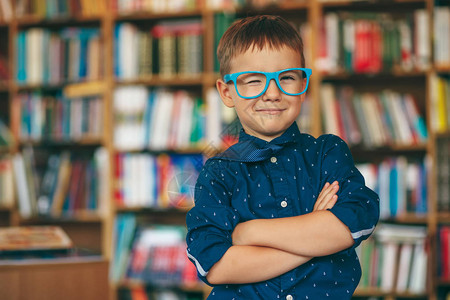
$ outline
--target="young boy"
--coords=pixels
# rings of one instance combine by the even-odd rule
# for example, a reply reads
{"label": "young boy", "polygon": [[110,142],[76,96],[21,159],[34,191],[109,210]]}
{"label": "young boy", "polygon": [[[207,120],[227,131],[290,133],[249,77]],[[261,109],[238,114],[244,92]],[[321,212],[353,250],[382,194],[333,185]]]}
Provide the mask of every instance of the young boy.
{"label": "young boy", "polygon": [[279,16],[257,16],[243,19],[234,23],[222,37],[217,52],[220,62],[222,79],[217,81],[217,88],[226,106],[235,108],[243,128],[238,142],[223,153],[207,161],[198,177],[195,193],[195,206],[187,214],[187,255],[196,266],[200,277],[214,287],[208,299],[350,299],[360,279],[361,269],[354,248],[372,233],[379,218],[379,197],[365,186],[363,178],[356,168],[347,145],[338,136],[324,135],[316,139],[309,135],[300,133],[296,123],[309,81],[311,70],[305,68],[302,41],[293,27]]}

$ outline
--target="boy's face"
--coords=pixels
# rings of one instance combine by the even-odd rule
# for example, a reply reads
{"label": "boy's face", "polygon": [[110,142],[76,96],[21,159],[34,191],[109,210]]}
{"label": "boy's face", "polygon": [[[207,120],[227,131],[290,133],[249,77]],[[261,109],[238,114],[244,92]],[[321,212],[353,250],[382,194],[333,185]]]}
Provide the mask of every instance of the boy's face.
{"label": "boy's face", "polygon": [[[256,98],[246,99],[239,97],[232,82],[227,83],[219,79],[216,84],[218,90],[225,105],[229,107],[234,107],[246,133],[257,137],[264,140],[269,141],[281,135],[297,118],[300,112],[301,104],[305,98],[305,93],[297,96],[290,96],[283,93],[278,87],[275,81],[272,79],[265,93]],[[297,52],[285,46],[279,50],[267,48],[260,50],[252,50],[251,48],[245,52],[238,55],[232,59],[230,73],[249,71],[273,72],[290,68],[302,68],[300,56]]]}

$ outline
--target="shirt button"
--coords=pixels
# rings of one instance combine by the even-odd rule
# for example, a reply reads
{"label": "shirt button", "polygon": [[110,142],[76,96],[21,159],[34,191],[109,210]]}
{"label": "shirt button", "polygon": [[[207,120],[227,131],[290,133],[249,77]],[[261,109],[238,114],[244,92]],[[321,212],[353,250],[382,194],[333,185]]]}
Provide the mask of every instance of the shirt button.
{"label": "shirt button", "polygon": [[281,204],[281,206],[284,208],[288,206],[286,205],[288,205],[286,201],[282,201]]}
{"label": "shirt button", "polygon": [[277,158],[275,157],[271,157],[270,160],[272,163],[276,163],[277,162]]}
{"label": "shirt button", "polygon": [[286,298],[286,300],[293,300],[293,296],[291,295],[287,295]]}

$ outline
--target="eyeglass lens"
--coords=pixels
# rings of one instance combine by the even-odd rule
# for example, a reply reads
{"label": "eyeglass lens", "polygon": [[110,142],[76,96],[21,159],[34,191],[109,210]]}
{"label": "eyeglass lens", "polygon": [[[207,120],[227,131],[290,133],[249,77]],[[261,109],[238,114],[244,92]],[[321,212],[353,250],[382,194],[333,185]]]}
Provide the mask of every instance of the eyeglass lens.
{"label": "eyeglass lens", "polygon": [[[239,94],[244,97],[255,97],[262,93],[267,83],[267,79],[265,74],[259,73],[245,73],[237,76],[236,84]],[[305,72],[301,70],[289,70],[279,74],[278,78],[279,84],[281,88],[284,93],[293,94],[299,94],[303,92],[306,85],[304,83],[304,78],[306,78]]]}

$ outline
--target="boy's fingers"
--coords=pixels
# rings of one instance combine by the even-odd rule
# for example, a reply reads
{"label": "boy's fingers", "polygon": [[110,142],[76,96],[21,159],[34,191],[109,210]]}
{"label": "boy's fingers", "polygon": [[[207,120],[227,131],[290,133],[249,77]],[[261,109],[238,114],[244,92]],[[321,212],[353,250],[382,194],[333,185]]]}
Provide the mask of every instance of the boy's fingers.
{"label": "boy's fingers", "polygon": [[324,196],[327,191],[327,190],[330,186],[329,182],[328,184],[327,182],[324,187],[319,194],[318,199],[320,199]]}
{"label": "boy's fingers", "polygon": [[[325,184],[314,206],[314,210],[321,210],[329,208],[333,207],[337,199],[336,192],[337,192],[339,188],[337,180],[331,184],[327,183]],[[334,201],[333,197],[336,196],[335,200]]]}
{"label": "boy's fingers", "polygon": [[326,188],[324,188],[319,196],[320,201],[335,194],[336,194],[339,188],[338,184],[333,183],[333,184],[329,186]]}
{"label": "boy's fingers", "polygon": [[316,210],[324,210],[332,208],[335,204],[338,198],[338,196],[336,195],[334,195],[330,197],[325,201],[322,201],[318,206]]}

